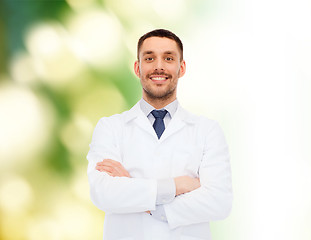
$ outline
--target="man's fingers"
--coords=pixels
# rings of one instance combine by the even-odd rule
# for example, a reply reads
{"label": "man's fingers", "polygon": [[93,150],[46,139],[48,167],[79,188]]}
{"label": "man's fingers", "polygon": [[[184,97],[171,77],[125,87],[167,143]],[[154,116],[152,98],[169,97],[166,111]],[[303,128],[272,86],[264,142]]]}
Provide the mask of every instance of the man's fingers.
{"label": "man's fingers", "polygon": [[114,168],[117,172],[118,172],[119,176],[124,176],[129,177],[129,174],[125,168],[121,165],[120,167],[118,166]]}
{"label": "man's fingers", "polygon": [[178,195],[192,191],[200,187],[201,186],[199,178],[194,178],[187,176],[182,176],[174,178],[176,189],[176,195]]}
{"label": "man's fingers", "polygon": [[104,165],[113,167],[116,166],[122,166],[122,164],[120,162],[109,159],[105,159],[102,161],[97,163],[97,165],[101,166],[105,166]]}
{"label": "man's fingers", "polygon": [[105,161],[97,163],[97,167],[106,167],[111,172],[115,171],[118,175],[122,176],[126,173],[128,172],[124,169],[124,168],[119,162],[115,163],[116,161],[113,162],[109,161]]}
{"label": "man's fingers", "polygon": [[100,165],[104,166],[108,166],[112,167],[118,172],[119,176],[123,176],[130,177],[129,173],[128,172],[123,166],[120,162],[110,159],[104,159],[101,163],[100,161]]}
{"label": "man's fingers", "polygon": [[113,168],[106,166],[96,166],[96,169],[100,171],[112,172],[113,170]]}
{"label": "man's fingers", "polygon": [[121,165],[116,167],[115,166],[116,171],[122,176],[130,177],[129,176],[129,174],[127,170]]}
{"label": "man's fingers", "polygon": [[114,169],[112,167],[106,166],[96,166],[96,168],[97,170],[103,172],[101,171],[109,172],[113,172]]}
{"label": "man's fingers", "polygon": [[199,188],[201,186],[200,181],[200,179],[198,178],[194,179],[196,180],[196,187]]}
{"label": "man's fingers", "polygon": [[101,172],[105,172],[111,176],[114,177],[119,176],[123,176],[118,173],[120,172],[117,172],[114,168],[103,166],[97,166],[96,169]]}
{"label": "man's fingers", "polygon": [[122,171],[122,176],[130,177],[129,173],[128,172],[128,171],[123,168]]}
{"label": "man's fingers", "polygon": [[105,159],[102,161],[97,163],[96,165],[96,169],[100,171],[104,171],[111,174],[108,174],[112,176],[126,177],[130,177],[130,176],[127,170],[123,167],[121,163],[110,159]]}

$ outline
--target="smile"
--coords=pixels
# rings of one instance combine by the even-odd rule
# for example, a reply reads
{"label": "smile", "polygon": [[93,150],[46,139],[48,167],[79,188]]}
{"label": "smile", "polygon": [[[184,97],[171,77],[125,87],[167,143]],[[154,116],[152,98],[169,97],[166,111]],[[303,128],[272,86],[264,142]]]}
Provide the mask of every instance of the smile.
{"label": "smile", "polygon": [[168,78],[166,77],[151,77],[151,80],[160,81],[166,80]]}
{"label": "smile", "polygon": [[151,75],[150,78],[152,81],[161,82],[165,81],[169,78],[167,76],[163,75]]}

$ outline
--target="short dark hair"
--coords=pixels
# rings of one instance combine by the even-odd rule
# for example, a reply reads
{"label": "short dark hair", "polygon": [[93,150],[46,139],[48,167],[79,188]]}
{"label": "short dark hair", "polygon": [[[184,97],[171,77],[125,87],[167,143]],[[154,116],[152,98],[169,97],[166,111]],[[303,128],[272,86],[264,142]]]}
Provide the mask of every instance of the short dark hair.
{"label": "short dark hair", "polygon": [[175,34],[168,30],[162,29],[156,29],[145,34],[139,39],[137,47],[137,58],[139,61],[139,52],[142,45],[145,39],[152,37],[157,37],[168,38],[173,40],[176,42],[181,54],[181,61],[183,58],[183,45],[179,37],[175,35]]}

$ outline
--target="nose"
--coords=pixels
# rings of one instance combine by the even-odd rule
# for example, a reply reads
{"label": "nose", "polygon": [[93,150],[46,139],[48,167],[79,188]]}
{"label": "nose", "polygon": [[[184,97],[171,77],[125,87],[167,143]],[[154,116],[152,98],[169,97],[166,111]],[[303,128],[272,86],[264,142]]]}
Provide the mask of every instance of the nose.
{"label": "nose", "polygon": [[163,71],[164,69],[164,65],[162,60],[161,59],[157,59],[155,62],[155,66],[154,67],[155,69],[153,70]]}

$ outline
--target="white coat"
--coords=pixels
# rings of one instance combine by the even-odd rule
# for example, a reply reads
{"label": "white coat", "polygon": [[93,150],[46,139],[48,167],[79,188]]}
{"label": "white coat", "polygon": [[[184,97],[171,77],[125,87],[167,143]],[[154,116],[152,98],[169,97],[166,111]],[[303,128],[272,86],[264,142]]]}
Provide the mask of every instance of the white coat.
{"label": "white coat", "polygon": [[[150,122],[140,109],[139,102],[131,109],[123,113],[100,119],[95,129],[87,158],[89,162],[88,171],[91,199],[98,208],[105,211],[104,232],[104,240],[196,240],[211,239],[209,222],[213,220],[220,220],[226,218],[231,210],[232,200],[231,175],[228,148],[222,132],[219,126],[216,122],[203,117],[199,117],[191,114],[179,106],[176,112],[159,140]],[[144,211],[156,210],[157,179],[173,178],[184,175],[200,178],[201,187],[191,192],[177,196],[174,200],[164,205],[167,221],[160,221]],[[112,159],[120,162],[132,177],[111,177],[106,173],[95,170],[96,163],[105,159]]]}

